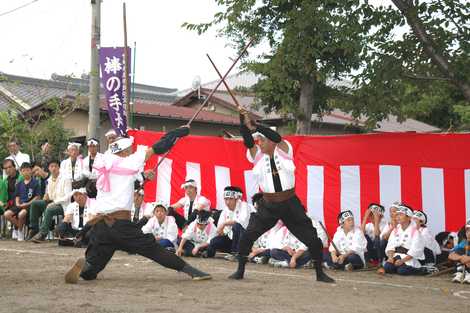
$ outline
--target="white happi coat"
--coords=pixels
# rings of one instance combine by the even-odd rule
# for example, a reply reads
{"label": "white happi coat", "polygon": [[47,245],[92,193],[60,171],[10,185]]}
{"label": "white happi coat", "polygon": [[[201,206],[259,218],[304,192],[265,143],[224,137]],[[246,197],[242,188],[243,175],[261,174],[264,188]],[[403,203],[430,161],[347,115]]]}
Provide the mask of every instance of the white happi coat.
{"label": "white happi coat", "polygon": [[295,251],[302,250],[307,251],[308,249],[306,245],[304,244],[291,233],[286,226],[283,226],[277,231],[275,236],[273,237],[272,248],[281,249],[285,247],[289,247]]}
{"label": "white happi coat", "polygon": [[[268,193],[274,193],[275,191],[270,162],[270,156],[266,154],[262,153],[258,145],[256,145],[257,151],[255,156],[253,159],[248,148],[247,153],[247,158],[250,163],[253,163],[253,168],[252,172],[262,191]],[[276,168],[278,172],[281,183],[282,191],[293,189],[295,186],[295,170],[296,168],[293,161],[293,148],[289,142],[285,141],[289,148],[288,154],[276,146],[273,156]]]}
{"label": "white happi coat", "polygon": [[17,151],[19,152],[15,155],[10,155],[4,159],[12,159],[15,164],[17,170],[21,169],[20,168],[23,163],[31,163],[30,160],[30,156],[27,154],[20,151]]}
{"label": "white happi coat", "polygon": [[84,176],[84,169],[83,164],[84,164],[83,160],[81,156],[78,156],[75,163],[73,177],[72,176],[72,162],[70,158],[68,158],[62,161],[60,165],[60,175],[71,182],[74,181],[80,181]]}
{"label": "white happi coat", "polygon": [[420,227],[419,230],[424,241],[424,246],[432,251],[434,256],[438,255],[442,253],[441,249],[438,243],[427,227]]}
{"label": "white happi coat", "polygon": [[[92,169],[91,173],[89,167],[90,159],[90,155],[89,155],[83,159],[83,175],[88,178],[92,180],[96,180],[98,177],[98,173],[96,169],[92,168]],[[98,152],[95,157],[94,161],[95,163],[97,159],[103,156],[103,154]]]}
{"label": "white happi coat", "polygon": [[[210,207],[211,203],[207,198],[201,195],[196,195],[195,199],[194,200],[192,208],[192,213],[196,210],[201,210],[210,211]],[[190,198],[187,196],[185,196],[178,201],[177,204],[182,206],[184,211],[184,217],[186,220],[190,217],[189,216]]]}
{"label": "white happi coat", "polygon": [[[370,222],[365,225],[365,235],[367,235],[370,239],[374,239],[375,235],[374,234],[374,227],[375,229],[374,223]],[[379,237],[387,226],[388,224],[388,223],[383,217],[380,221],[379,226]]]}
{"label": "white happi coat", "polygon": [[422,267],[418,260],[422,260],[425,258],[424,251],[425,243],[421,234],[411,222],[405,230],[403,230],[400,224],[393,230],[388,241],[386,249],[386,254],[390,251],[395,251],[395,248],[402,247],[408,249],[408,254],[396,253],[395,252],[394,257],[399,256],[403,259],[407,255],[413,257],[405,264],[417,268]]}
{"label": "white happi coat", "polygon": [[278,230],[283,227],[283,223],[280,219],[276,224],[275,226],[274,226],[263,234],[254,242],[253,247],[255,248],[268,249],[272,249],[275,242],[276,238],[275,239]]}
{"label": "white happi coat", "polygon": [[387,222],[380,234],[380,239],[382,240],[384,239],[384,235],[388,232],[389,232],[392,227],[392,224],[389,222]]}
{"label": "white happi coat", "polygon": [[[336,231],[334,235],[332,240],[335,244],[341,254],[345,254],[349,252],[353,252],[359,256],[365,265],[365,260],[364,255],[367,250],[367,241],[361,229],[357,227],[345,234],[343,227],[339,226]],[[329,252],[337,252],[331,243],[329,247]]]}
{"label": "white happi coat", "polygon": [[[241,200],[237,200],[235,209],[233,211],[226,207],[223,209],[218,221],[218,225],[222,225],[225,221],[234,221],[239,224],[245,229],[247,228],[252,210],[251,206],[247,203]],[[228,225],[223,228],[223,233],[231,239],[233,238],[232,225]]]}
{"label": "white happi coat", "polygon": [[211,220],[202,231],[197,226],[196,221],[192,221],[183,233],[182,238],[187,240],[194,244],[196,248],[197,247],[205,243],[209,244],[212,239],[217,235],[217,231],[216,227]]}
{"label": "white happi coat", "polygon": [[[100,171],[100,168],[109,170],[109,188],[108,192],[100,182],[101,180],[105,181],[105,175],[100,172],[97,182],[97,213],[107,214],[121,210],[132,211],[133,201],[135,176],[144,165],[147,148],[146,146],[139,145],[134,153],[126,157],[120,157],[114,154],[104,154],[102,158],[95,160],[93,167]],[[129,173],[119,173],[126,170]]]}
{"label": "white happi coat", "polygon": [[150,233],[157,237],[171,241],[175,247],[177,243],[178,229],[174,217],[170,216],[166,216],[163,222],[161,225],[155,216],[150,218],[146,224],[142,228],[142,233]]}
{"label": "white happi coat", "polygon": [[[79,205],[77,202],[73,202],[69,204],[65,210],[64,215],[68,215],[72,214],[72,220],[71,224],[72,228],[76,230],[80,230],[79,223],[80,216],[79,215],[80,211],[79,209]],[[96,214],[96,200],[89,198],[87,198],[83,213],[83,225],[85,225],[90,218],[94,215]]]}

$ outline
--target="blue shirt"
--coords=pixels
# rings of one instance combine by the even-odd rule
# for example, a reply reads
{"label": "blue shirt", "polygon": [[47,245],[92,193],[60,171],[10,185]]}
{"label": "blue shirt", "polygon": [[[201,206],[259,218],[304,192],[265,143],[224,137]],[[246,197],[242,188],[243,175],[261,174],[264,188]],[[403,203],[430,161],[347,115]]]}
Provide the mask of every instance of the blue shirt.
{"label": "blue shirt", "polygon": [[[460,255],[464,255],[465,253],[465,246],[470,245],[470,242],[467,240],[462,240],[458,245],[453,248],[451,252],[454,252]],[[470,256],[470,246],[469,249],[467,251],[467,256]]]}
{"label": "blue shirt", "polygon": [[38,182],[35,178],[32,178],[30,182],[27,184],[23,181],[19,182],[16,186],[16,192],[15,197],[19,197],[19,203],[22,204],[28,202],[33,198],[36,196],[40,196],[41,192],[40,188],[40,184]]}

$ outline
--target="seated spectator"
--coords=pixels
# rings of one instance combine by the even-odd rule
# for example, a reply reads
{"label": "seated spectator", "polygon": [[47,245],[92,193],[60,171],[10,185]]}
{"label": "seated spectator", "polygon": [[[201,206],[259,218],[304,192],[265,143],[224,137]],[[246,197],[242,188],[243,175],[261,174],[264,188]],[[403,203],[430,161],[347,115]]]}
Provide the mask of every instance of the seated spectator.
{"label": "seated spectator", "polygon": [[[60,172],[60,165],[58,160],[52,160],[48,167],[50,175],[48,180],[45,194],[42,200],[36,200],[32,202],[30,213],[30,231],[28,236],[33,242],[38,243],[44,242],[52,224],[53,218],[55,215],[64,215],[64,210],[70,202],[72,187],[69,181],[62,176]],[[43,217],[40,227],[39,226],[39,219],[42,215]]]}
{"label": "seated spectator", "polygon": [[366,259],[375,262],[380,265],[385,255],[385,245],[380,245],[380,235],[387,225],[387,223],[384,218],[385,208],[379,204],[371,203],[366,211],[362,222],[361,229],[364,234],[367,241],[367,248]]}
{"label": "seated spectator", "polygon": [[259,264],[267,264],[271,256],[271,250],[273,247],[274,240],[276,240],[276,235],[278,230],[284,226],[284,225],[280,219],[274,227],[267,231],[256,240],[253,245],[251,253],[248,255],[248,259],[253,262]]}
{"label": "seated spectator", "polygon": [[416,210],[413,214],[413,218],[412,219],[422,236],[425,243],[424,253],[425,257],[425,260],[421,262],[423,266],[424,265],[436,265],[436,256],[441,254],[441,250],[437,242],[434,237],[430,232],[426,225],[427,223],[427,216],[424,212]]}
{"label": "seated spectator", "polygon": [[174,217],[170,216],[167,216],[167,206],[161,202],[157,202],[154,209],[154,216],[148,220],[148,222],[142,227],[142,231],[144,234],[149,233],[153,235],[158,243],[165,248],[169,250],[175,251],[177,243],[178,233],[178,229]]}
{"label": "seated spectator", "polygon": [[89,179],[89,180],[93,180],[96,181],[98,174],[97,170],[93,168],[94,161],[98,158],[102,156],[102,154],[98,152],[99,146],[99,142],[96,138],[91,138],[87,140],[88,155],[84,158],[83,163],[83,175]]}
{"label": "seated spectator", "polygon": [[144,198],[144,190],[143,190],[138,182],[135,182],[134,187],[134,200],[131,212],[132,220],[132,221],[136,223],[144,217],[145,209],[145,204],[143,200]]}
{"label": "seated spectator", "polygon": [[398,224],[398,218],[397,211],[399,206],[399,202],[395,202],[390,206],[389,211],[389,221],[381,232],[380,235],[379,251],[383,252],[382,261],[379,265],[377,272],[379,274],[385,274],[385,269],[384,271],[383,265],[387,257],[385,253],[386,245],[387,247],[389,237]]}
{"label": "seated spectator", "polygon": [[48,170],[44,170],[40,165],[35,163],[32,167],[32,174],[34,178],[38,181],[40,188],[40,194],[41,198],[44,197],[46,189],[47,183],[48,177],[49,179],[50,174]]}
{"label": "seated spectator", "polygon": [[465,231],[466,239],[460,241],[455,248],[454,247],[448,257],[450,261],[458,262],[461,266],[458,267],[458,270],[452,280],[454,282],[458,282],[463,283],[470,284],[470,220],[468,220],[465,226]]}
{"label": "seated spectator", "polygon": [[282,226],[276,233],[273,238],[272,244],[272,248],[270,251],[270,255],[269,264],[270,264],[276,267],[293,268],[298,268],[302,267],[308,263],[311,259],[311,257],[307,247],[290,232],[286,226]]}
{"label": "seated spectator", "polygon": [[0,215],[2,215],[10,208],[14,206],[15,195],[15,191],[17,182],[22,181],[23,178],[16,169],[15,164],[12,159],[5,159],[3,162],[3,169],[7,177],[0,179]]}
{"label": "seated spectator", "polygon": [[204,210],[198,211],[197,217],[192,223],[188,225],[182,236],[181,241],[177,250],[177,255],[180,256],[182,255],[187,256],[206,256],[205,251],[209,245],[210,241],[216,236],[216,227],[212,221],[210,217],[210,213]]}
{"label": "seated spectator", "polygon": [[422,270],[419,260],[424,260],[424,247],[425,243],[421,234],[414,224],[411,221],[413,214],[412,209],[402,204],[398,206],[397,212],[399,223],[390,235],[386,249],[386,253],[388,258],[384,266],[385,273],[395,273],[402,275],[424,274],[427,272]]}
{"label": "seated spectator", "polygon": [[228,260],[235,260],[235,256],[238,252],[239,242],[248,225],[252,208],[248,203],[241,200],[243,193],[239,187],[233,186],[227,186],[224,190],[224,199],[226,207],[223,209],[218,221],[217,232],[217,236],[211,240],[207,252],[208,257],[215,257],[216,251],[220,251],[230,253],[227,257]]}
{"label": "seated spectator", "polygon": [[325,260],[328,266],[337,269],[344,269],[350,271],[362,268],[365,266],[365,254],[367,247],[367,241],[360,228],[355,226],[353,214],[350,210],[341,212],[338,216],[338,221],[340,225],[335,233],[329,248],[329,253],[326,253]]}
{"label": "seated spectator", "polygon": [[[211,203],[206,197],[197,194],[197,183],[192,179],[190,179],[181,185],[181,188],[185,190],[185,197],[181,198],[177,203],[172,204],[168,211],[168,216],[174,216],[179,229],[183,229],[187,225],[194,221],[198,212],[204,210],[209,212]],[[182,216],[175,211],[175,210],[183,207],[183,212],[184,216]]]}
{"label": "seated spectator", "polygon": [[453,248],[459,243],[458,238],[457,233],[453,232],[439,232],[435,237],[435,238],[439,245],[441,251],[441,255],[437,255],[437,259],[436,262],[437,264],[441,264],[448,261],[448,257]]}
{"label": "seated spectator", "polygon": [[[59,245],[73,245],[73,241],[69,237],[76,237],[80,232],[88,221],[94,217],[95,215],[94,199],[88,198],[84,187],[80,189],[76,189],[71,192],[74,201],[67,205],[64,214],[64,218],[57,228],[59,236]],[[89,234],[83,234],[82,244],[88,244]]]}
{"label": "seated spectator", "polygon": [[20,170],[24,180],[17,183],[15,191],[15,205],[9,208],[5,213],[5,218],[14,225],[16,232],[17,241],[23,241],[24,239],[23,227],[26,222],[29,209],[32,202],[40,198],[40,187],[36,179],[32,178],[32,168],[30,163],[25,162],[21,165]]}

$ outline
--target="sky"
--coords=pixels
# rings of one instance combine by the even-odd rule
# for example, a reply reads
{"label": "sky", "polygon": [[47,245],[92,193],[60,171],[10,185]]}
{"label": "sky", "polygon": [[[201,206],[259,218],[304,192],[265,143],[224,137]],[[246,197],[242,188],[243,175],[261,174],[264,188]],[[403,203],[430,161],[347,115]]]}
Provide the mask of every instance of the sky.
{"label": "sky", "polygon": [[[206,56],[208,52],[223,74],[229,68],[236,53],[223,37],[217,37],[216,28],[203,35],[181,28],[183,22],[197,23],[210,21],[217,8],[214,0],[126,0],[127,14],[128,44],[132,47],[135,41],[137,46],[135,74],[136,82],[157,86],[182,89],[189,88],[196,74],[201,77],[202,83],[219,79]],[[0,0],[0,24],[2,44],[0,51],[0,72],[10,74],[49,79],[52,73],[79,77],[90,71],[91,5],[89,0]],[[123,35],[122,0],[104,0],[101,5],[101,46],[123,46]],[[8,11],[31,2],[32,4],[11,13],[3,14]],[[251,52],[257,54],[262,52],[261,48],[252,48]],[[380,0],[372,2],[390,2]],[[236,67],[231,73],[237,73]]]}

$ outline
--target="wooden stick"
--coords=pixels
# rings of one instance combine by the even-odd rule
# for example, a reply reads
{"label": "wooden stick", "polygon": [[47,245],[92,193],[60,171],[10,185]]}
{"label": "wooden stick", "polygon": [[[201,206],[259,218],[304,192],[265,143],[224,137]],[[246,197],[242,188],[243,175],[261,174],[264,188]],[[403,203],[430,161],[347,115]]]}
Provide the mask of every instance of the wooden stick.
{"label": "wooden stick", "polygon": [[452,271],[456,269],[453,267],[451,267],[434,273],[432,273],[428,275],[425,276],[427,277],[437,277],[442,275],[445,274],[452,272]]}
{"label": "wooden stick", "polygon": [[126,114],[127,120],[127,124],[129,128],[130,126],[131,121],[130,98],[130,86],[128,82],[129,82],[129,67],[128,56],[127,33],[127,29],[126,8],[126,4],[124,1],[123,6],[123,15],[124,37],[124,67],[125,97]]}
{"label": "wooden stick", "polygon": [[338,255],[342,255],[341,254],[335,243],[333,241],[329,235],[326,229],[321,221],[318,222],[324,231],[326,235],[328,240],[332,245]]}
{"label": "wooden stick", "polygon": [[[215,87],[214,87],[210,93],[191,118],[186,125],[187,126],[189,127],[190,125],[204,107],[209,101],[218,88],[222,83],[236,64],[247,50],[254,40],[254,38],[252,38],[244,48],[237,58],[235,59],[230,67],[225,74],[219,81]],[[171,150],[171,149],[164,154],[163,155],[160,160],[155,167],[154,169],[155,171],[167,156]],[[174,142],[176,143],[178,139]]]}
{"label": "wooden stick", "polygon": [[[225,87],[229,93],[235,104],[239,110],[242,108],[235,96],[228,85],[224,79],[223,82],[223,83]],[[208,53],[206,55],[213,66],[215,70],[219,76],[220,79],[222,79],[222,76],[220,72],[215,64],[212,60]]]}

